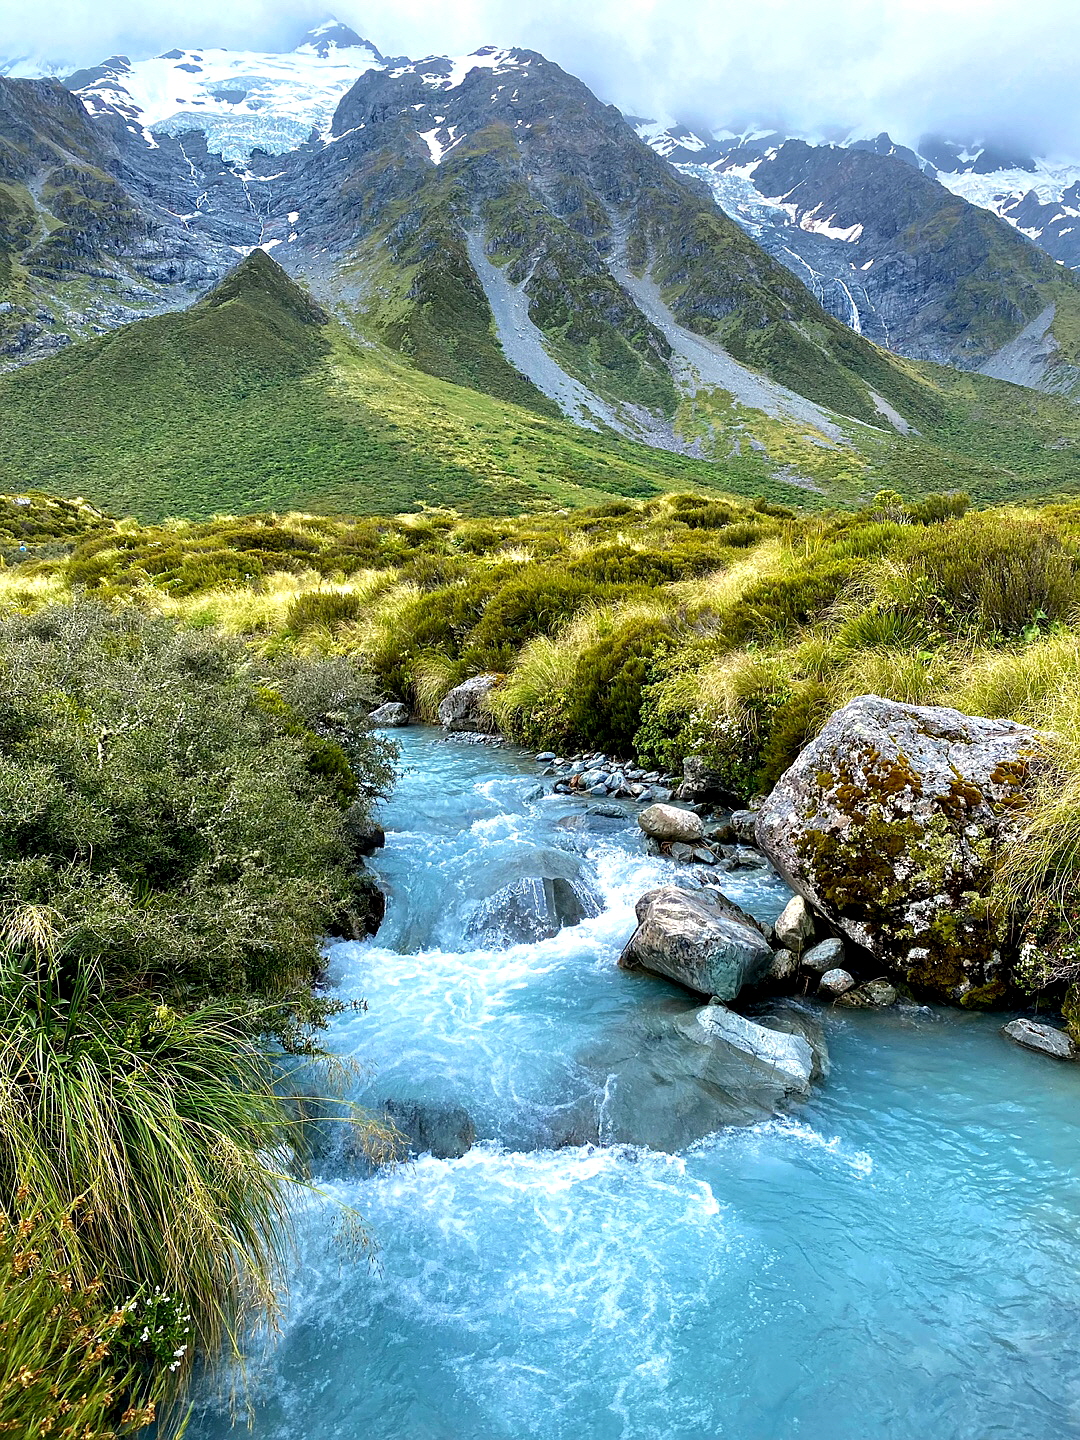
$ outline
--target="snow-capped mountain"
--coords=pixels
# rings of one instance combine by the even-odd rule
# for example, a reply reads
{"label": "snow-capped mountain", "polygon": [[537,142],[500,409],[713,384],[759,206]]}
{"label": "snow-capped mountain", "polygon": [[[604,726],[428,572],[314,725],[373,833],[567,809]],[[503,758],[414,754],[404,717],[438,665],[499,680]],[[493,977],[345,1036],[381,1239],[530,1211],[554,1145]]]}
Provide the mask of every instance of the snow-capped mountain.
{"label": "snow-capped mountain", "polygon": [[1054,258],[1071,267],[1080,269],[1080,161],[1064,158],[1033,157],[997,146],[951,141],[938,136],[924,136],[912,146],[895,143],[887,133],[870,138],[857,134],[785,135],[769,129],[698,131],[684,125],[669,125],[633,117],[636,130],[658,154],[710,184],[719,203],[741,223],[769,222],[760,207],[776,197],[764,197],[753,176],[757,163],[791,139],[800,139],[815,147],[831,145],[895,157],[933,177],[954,194],[1001,217]]}
{"label": "snow-capped mountain", "polygon": [[333,19],[306,34],[294,51],[280,54],[215,49],[171,50],[155,58],[135,60],[115,55],[99,66],[70,75],[65,83],[78,95],[92,115],[116,113],[152,146],[155,134],[179,135],[196,130],[205,134],[209,149],[229,161],[243,161],[256,149],[279,155],[328,130],[337,104],[359,76],[386,63],[374,45]]}

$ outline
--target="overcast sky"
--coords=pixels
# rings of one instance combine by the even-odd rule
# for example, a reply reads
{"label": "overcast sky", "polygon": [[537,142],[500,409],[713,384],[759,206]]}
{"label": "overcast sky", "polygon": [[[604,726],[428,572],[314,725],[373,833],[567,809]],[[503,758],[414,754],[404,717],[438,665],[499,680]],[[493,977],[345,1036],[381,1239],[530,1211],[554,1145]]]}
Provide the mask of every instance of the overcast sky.
{"label": "overcast sky", "polygon": [[[629,112],[718,126],[748,118],[800,132],[834,126],[889,133],[910,141],[927,129],[966,138],[1010,140],[1045,153],[1080,154],[1080,0],[719,0],[540,0],[375,0],[367,5],[343,0],[332,11],[388,54],[465,53],[487,43],[534,47],[587,81],[598,94]],[[299,32],[332,13],[318,0],[0,0],[0,55],[24,53],[90,64],[118,51],[141,57],[177,45],[291,49]]]}

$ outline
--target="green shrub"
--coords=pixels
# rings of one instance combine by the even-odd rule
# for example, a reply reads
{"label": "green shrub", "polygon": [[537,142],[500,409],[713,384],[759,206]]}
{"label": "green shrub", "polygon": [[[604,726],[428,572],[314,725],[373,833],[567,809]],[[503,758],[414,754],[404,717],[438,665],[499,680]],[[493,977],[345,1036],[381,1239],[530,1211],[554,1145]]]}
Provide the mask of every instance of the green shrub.
{"label": "green shrub", "polygon": [[286,627],[296,635],[313,628],[325,627],[331,630],[345,622],[358,620],[361,613],[360,601],[356,595],[347,591],[317,590],[300,594],[290,605],[286,618]]}

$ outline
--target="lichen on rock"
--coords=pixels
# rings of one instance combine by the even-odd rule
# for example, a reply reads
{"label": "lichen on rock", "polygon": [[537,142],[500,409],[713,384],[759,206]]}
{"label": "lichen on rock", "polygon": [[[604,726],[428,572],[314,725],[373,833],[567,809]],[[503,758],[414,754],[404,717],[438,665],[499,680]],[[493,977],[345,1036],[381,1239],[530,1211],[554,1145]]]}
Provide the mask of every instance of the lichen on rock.
{"label": "lichen on rock", "polygon": [[990,903],[995,855],[1025,807],[1040,740],[1035,731],[1010,721],[971,717],[943,707],[921,707],[863,695],[836,713],[783,777],[758,815],[757,841],[787,882],[849,937],[922,993],[964,1005],[990,1005],[1008,993],[1008,974],[1002,951],[1002,926]]}

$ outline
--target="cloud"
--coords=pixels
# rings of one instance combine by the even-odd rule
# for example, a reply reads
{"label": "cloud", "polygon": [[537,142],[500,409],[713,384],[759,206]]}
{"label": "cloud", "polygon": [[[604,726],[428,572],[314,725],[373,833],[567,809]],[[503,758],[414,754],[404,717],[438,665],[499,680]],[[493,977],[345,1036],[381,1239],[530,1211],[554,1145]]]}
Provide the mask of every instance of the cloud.
{"label": "cloud", "polygon": [[[367,4],[344,0],[335,7],[340,17],[390,54],[463,53],[489,42],[537,49],[586,81],[600,96],[633,113],[719,126],[751,120],[815,134],[832,127],[872,132],[884,129],[909,143],[926,130],[1019,144],[1046,152],[1080,153],[1080,89],[1074,77],[1080,51],[1080,6],[1069,0],[827,0],[697,0],[552,0],[524,4],[519,0],[374,0]],[[0,1],[2,48],[90,63],[118,49],[145,55],[175,45],[222,45],[232,48],[290,48],[303,30],[327,16],[324,0],[237,0],[223,7],[219,0],[96,0]]]}

